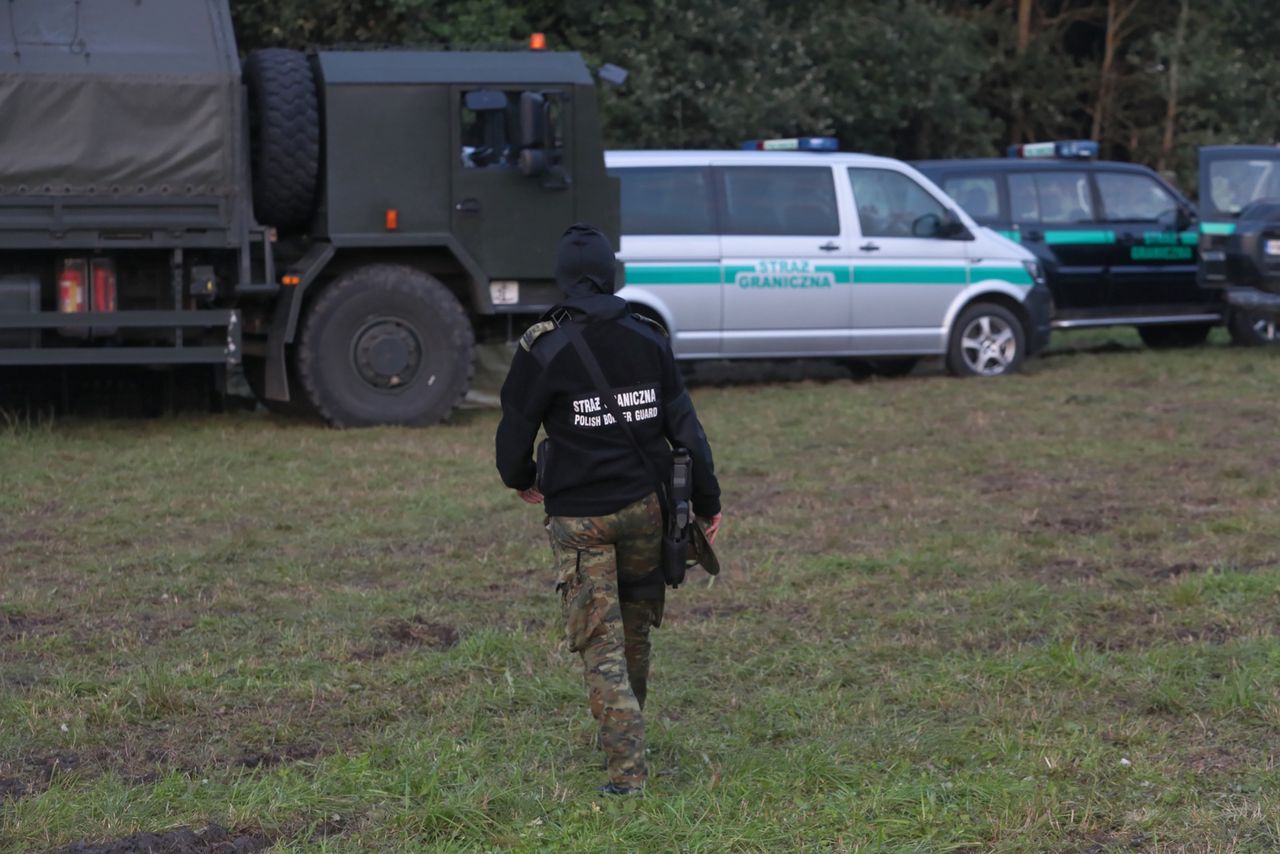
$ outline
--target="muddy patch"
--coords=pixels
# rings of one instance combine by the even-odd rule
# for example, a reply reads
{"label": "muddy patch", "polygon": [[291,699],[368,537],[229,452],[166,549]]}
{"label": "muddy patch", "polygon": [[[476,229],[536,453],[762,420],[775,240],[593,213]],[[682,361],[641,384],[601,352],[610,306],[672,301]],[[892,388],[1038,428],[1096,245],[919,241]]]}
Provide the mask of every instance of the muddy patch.
{"label": "muddy patch", "polygon": [[21,781],[15,778],[0,777],[0,802],[7,800],[16,800],[24,796],[28,791],[28,787]]}
{"label": "muddy patch", "polygon": [[1192,753],[1187,757],[1186,762],[1187,767],[1196,774],[1233,772],[1245,765],[1245,760],[1224,748],[1211,748]]}
{"label": "muddy patch", "polygon": [[64,618],[59,615],[42,615],[10,614],[0,611],[0,640],[15,640],[28,636],[46,634],[52,631]]}
{"label": "muddy patch", "polygon": [[288,762],[292,762],[315,758],[320,752],[320,746],[313,744],[295,744],[281,747],[272,750],[258,751],[247,751],[240,758],[236,764],[249,768],[269,768]]}
{"label": "muddy patch", "polygon": [[428,621],[417,615],[408,620],[398,620],[391,623],[385,631],[386,636],[402,645],[411,646],[425,646],[438,649],[449,649],[457,646],[461,637],[458,629],[447,624]]}
{"label": "muddy patch", "polygon": [[267,849],[272,843],[271,838],[259,831],[228,830],[214,823],[199,831],[183,828],[158,833],[142,832],[124,838],[98,843],[79,842],[58,850],[55,854],[249,854]]}

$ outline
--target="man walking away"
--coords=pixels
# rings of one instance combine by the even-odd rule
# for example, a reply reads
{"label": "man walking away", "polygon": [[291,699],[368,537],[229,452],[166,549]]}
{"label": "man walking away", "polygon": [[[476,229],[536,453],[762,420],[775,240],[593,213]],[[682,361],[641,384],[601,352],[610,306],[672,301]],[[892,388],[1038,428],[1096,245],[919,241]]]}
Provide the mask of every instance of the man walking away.
{"label": "man walking away", "polygon": [[[522,336],[501,394],[503,414],[496,436],[497,466],[503,482],[528,503],[545,503],[566,635],[571,650],[581,653],[591,708],[608,761],[609,781],[601,790],[609,794],[640,793],[647,777],[643,716],[649,666],[650,630],[661,623],[665,591],[660,561],[663,520],[653,476],[610,409],[619,412],[639,445],[660,471],[671,471],[672,445],[689,449],[693,464],[693,511],[713,541],[721,522],[719,492],[709,444],[685,387],[663,328],[629,311],[626,302],[614,295],[616,262],[607,237],[593,227],[575,224],[561,236],[556,281],[566,297]],[[617,406],[604,400],[574,341],[576,335],[590,349]],[[533,442],[543,425],[548,437],[533,460]]]}

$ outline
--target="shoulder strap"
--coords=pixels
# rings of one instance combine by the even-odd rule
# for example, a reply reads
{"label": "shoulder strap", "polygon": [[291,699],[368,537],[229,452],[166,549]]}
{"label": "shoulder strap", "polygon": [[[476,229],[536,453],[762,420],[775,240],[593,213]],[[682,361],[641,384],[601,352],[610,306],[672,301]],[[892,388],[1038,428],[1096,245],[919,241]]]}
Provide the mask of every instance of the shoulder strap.
{"label": "shoulder strap", "polygon": [[612,392],[593,353],[581,334],[581,324],[570,320],[560,326],[576,349],[604,404],[616,423],[620,425],[636,453],[640,457],[654,482],[661,506],[665,512],[670,512],[670,504],[667,492],[667,478],[662,475],[657,467],[638,441],[629,423],[625,418]]}

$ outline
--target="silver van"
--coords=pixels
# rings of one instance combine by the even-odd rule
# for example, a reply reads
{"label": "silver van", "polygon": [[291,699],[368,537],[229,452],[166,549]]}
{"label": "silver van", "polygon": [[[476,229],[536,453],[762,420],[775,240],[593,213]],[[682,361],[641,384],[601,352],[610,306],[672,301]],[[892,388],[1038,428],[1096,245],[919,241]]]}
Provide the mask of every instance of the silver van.
{"label": "silver van", "polygon": [[626,264],[625,286],[618,294],[667,328],[678,359],[830,357],[864,360],[888,373],[905,372],[922,356],[944,356],[949,370],[958,375],[996,376],[1017,370],[1024,358],[1047,345],[1053,305],[1038,263],[1029,251],[975,222],[935,185],[903,162],[869,155],[775,151],[607,151],[606,169],[621,182],[622,214],[621,258]]}

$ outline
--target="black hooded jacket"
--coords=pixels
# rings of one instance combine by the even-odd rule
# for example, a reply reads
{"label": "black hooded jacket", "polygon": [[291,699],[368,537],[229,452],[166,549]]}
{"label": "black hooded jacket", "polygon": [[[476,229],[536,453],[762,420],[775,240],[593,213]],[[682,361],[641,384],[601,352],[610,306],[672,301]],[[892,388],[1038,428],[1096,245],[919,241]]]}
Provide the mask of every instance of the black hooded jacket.
{"label": "black hooded jacket", "polygon": [[[688,447],[693,459],[693,511],[700,516],[713,516],[721,510],[711,451],[662,329],[631,314],[625,301],[613,295],[616,264],[608,239],[596,229],[578,225],[567,230],[561,241],[557,264],[557,282],[567,296],[522,338],[501,393],[503,416],[496,435],[497,467],[504,483],[515,490],[538,485],[545,497],[547,513],[559,516],[599,516],[614,513],[655,491],[655,482],[619,424],[615,424],[562,324],[577,323],[635,436],[661,472],[669,472],[672,445]],[[543,424],[550,440],[540,469],[533,459],[533,442]]]}

